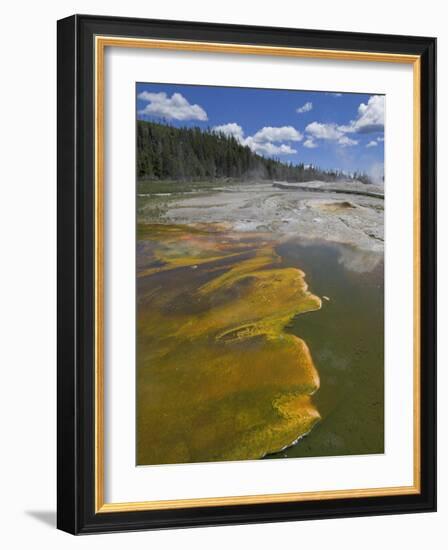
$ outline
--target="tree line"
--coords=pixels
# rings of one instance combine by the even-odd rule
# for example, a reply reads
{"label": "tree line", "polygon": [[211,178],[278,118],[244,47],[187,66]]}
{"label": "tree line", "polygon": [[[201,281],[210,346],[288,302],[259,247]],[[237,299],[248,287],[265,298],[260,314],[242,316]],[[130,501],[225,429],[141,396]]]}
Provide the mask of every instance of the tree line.
{"label": "tree line", "polygon": [[[256,179],[279,180],[294,182],[302,182],[314,180],[333,181],[348,177],[339,171],[323,170],[313,166],[283,162],[275,158],[267,158],[255,153],[248,147],[241,144],[233,137],[207,129],[203,130],[198,127],[186,128],[179,128],[159,123],[137,120],[137,173],[139,180],[176,180],[180,181],[211,180],[218,178],[228,178],[238,180],[251,180]],[[353,178],[370,184],[369,178],[364,174],[353,174]]]}

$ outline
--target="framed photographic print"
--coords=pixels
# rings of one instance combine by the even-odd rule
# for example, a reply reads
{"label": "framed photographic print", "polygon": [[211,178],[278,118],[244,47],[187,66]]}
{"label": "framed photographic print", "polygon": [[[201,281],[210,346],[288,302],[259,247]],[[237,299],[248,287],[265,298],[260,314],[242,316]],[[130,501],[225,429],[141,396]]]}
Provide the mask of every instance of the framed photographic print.
{"label": "framed photographic print", "polygon": [[427,38],[74,15],[58,22],[58,527],[73,534],[431,511],[436,507],[435,386],[435,39]]}

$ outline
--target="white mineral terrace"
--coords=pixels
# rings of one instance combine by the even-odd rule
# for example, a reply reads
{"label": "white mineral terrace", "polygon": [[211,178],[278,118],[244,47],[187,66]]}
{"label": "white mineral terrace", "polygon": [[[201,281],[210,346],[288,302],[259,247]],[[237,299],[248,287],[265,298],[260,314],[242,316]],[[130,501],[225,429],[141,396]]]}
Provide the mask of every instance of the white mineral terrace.
{"label": "white mineral terrace", "polygon": [[367,251],[383,252],[384,242],[384,192],[382,187],[352,181],[335,183],[311,182],[294,184],[281,182],[253,182],[245,184],[224,186],[210,190],[187,194],[176,194],[160,197],[163,212],[159,220],[145,218],[145,221],[162,221],[175,224],[208,223],[224,223],[237,231],[267,231],[286,236],[297,236],[309,239],[321,239],[334,242],[351,244]]}

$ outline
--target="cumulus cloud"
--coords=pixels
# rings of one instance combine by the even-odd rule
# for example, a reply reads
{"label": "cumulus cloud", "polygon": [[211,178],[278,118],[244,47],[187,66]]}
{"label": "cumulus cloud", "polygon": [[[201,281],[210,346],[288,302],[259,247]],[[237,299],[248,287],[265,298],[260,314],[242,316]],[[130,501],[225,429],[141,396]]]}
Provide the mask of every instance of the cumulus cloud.
{"label": "cumulus cloud", "polygon": [[[346,125],[339,125],[335,123],[323,123],[315,121],[307,125],[305,129],[306,138],[304,144],[305,147],[311,148],[316,146],[316,140],[323,140],[332,141],[343,147],[348,147],[358,145],[359,141],[348,136],[348,134],[365,134],[382,131],[384,130],[384,96],[375,95],[370,97],[367,103],[361,103],[358,108],[358,117]],[[383,136],[375,140],[371,140],[365,147],[373,147],[377,146],[379,141],[384,141]]]}
{"label": "cumulus cloud", "polygon": [[296,109],[296,112],[300,114],[308,112],[312,110],[313,106],[312,102],[306,102],[304,105]]}
{"label": "cumulus cloud", "polygon": [[170,98],[165,92],[155,93],[144,91],[137,96],[140,100],[149,102],[138,114],[160,117],[169,120],[193,120],[206,121],[208,118],[206,111],[200,106],[196,104],[190,104],[186,98],[181,93],[173,93]]}
{"label": "cumulus cloud", "polygon": [[222,133],[227,136],[232,136],[240,142],[242,143],[244,140],[244,133],[243,129],[239,124],[235,123],[229,123],[227,124],[220,125],[213,127],[213,131],[217,133]]}
{"label": "cumulus cloud", "polygon": [[257,142],[269,142],[292,141],[300,141],[303,139],[303,135],[301,133],[291,126],[284,126],[282,127],[264,127],[258,131],[254,134],[253,139]]}
{"label": "cumulus cloud", "polygon": [[293,154],[297,153],[297,150],[292,148],[290,145],[286,144],[275,145],[274,143],[270,142],[261,142],[255,141],[253,137],[249,137],[245,139],[245,144],[254,152],[259,154],[268,156],[281,155]]}
{"label": "cumulus cloud", "polygon": [[311,122],[305,129],[306,133],[314,138],[318,139],[333,140],[337,140],[343,136],[344,132],[341,131],[336,124],[332,123],[327,123]]}
{"label": "cumulus cloud", "polygon": [[316,139],[333,141],[344,147],[357,145],[358,141],[350,138],[346,136],[339,126],[333,123],[322,123],[314,122],[306,126],[307,140],[311,142],[305,146],[310,147],[310,144],[315,142]]}
{"label": "cumulus cloud", "polygon": [[308,138],[303,142],[304,147],[309,148],[317,148],[318,146],[316,142],[315,142],[313,138]]}
{"label": "cumulus cloud", "polygon": [[338,139],[337,143],[343,147],[355,146],[356,145],[359,143],[358,141],[350,138],[344,135]]}
{"label": "cumulus cloud", "polygon": [[361,103],[358,108],[358,117],[354,120],[352,120],[348,126],[341,126],[341,128],[344,132],[369,133],[376,132],[384,130],[384,117],[385,105],[384,96],[374,95],[369,98],[367,104]]}
{"label": "cumulus cloud", "polygon": [[284,141],[299,141],[303,139],[303,135],[294,128],[290,126],[278,127],[264,127],[258,131],[252,136],[245,136],[243,128],[235,122],[215,126],[211,129],[215,132],[224,134],[228,136],[233,136],[240,143],[250,148],[254,152],[266,156],[295,154],[298,151],[286,143],[281,143],[277,145],[276,143]]}

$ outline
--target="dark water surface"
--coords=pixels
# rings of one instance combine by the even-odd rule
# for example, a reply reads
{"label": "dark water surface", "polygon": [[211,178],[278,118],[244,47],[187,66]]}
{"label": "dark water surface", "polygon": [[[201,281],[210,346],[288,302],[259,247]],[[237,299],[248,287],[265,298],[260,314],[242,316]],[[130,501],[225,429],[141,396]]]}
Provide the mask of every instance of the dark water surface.
{"label": "dark water surface", "polygon": [[382,254],[361,251],[349,246],[316,242],[305,244],[293,240],[278,246],[276,251],[282,257],[284,266],[298,267],[305,272],[310,291],[316,295],[330,297],[329,301],[324,299],[321,311],[303,314],[296,317],[288,330],[304,339],[310,350],[320,377],[321,386],[313,398],[322,419],[309,434],[290,447],[266,458],[279,458],[384,453],[384,267]]}

